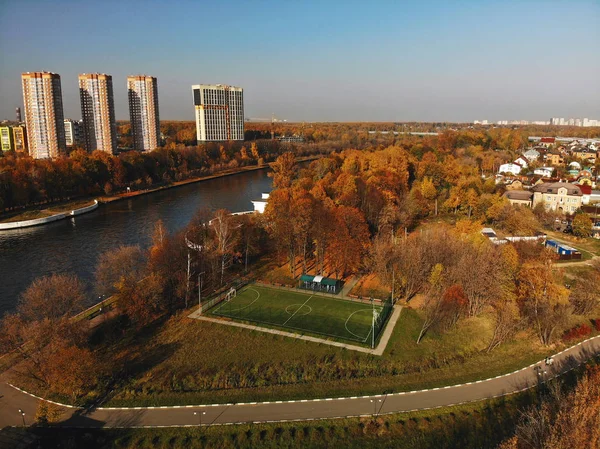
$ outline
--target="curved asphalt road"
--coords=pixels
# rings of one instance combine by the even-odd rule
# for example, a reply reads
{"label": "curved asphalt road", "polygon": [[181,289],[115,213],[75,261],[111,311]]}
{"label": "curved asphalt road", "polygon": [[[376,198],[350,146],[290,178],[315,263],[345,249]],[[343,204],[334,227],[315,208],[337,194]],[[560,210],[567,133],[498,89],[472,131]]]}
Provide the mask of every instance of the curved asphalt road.
{"label": "curved asphalt road", "polygon": [[[128,408],[124,409],[106,408],[86,409],[64,408],[62,426],[69,427],[169,427],[194,426],[201,425],[220,425],[242,423],[297,421],[404,412],[447,406],[482,400],[518,392],[536,385],[541,379],[546,380],[570,370],[600,352],[600,335],[581,343],[557,354],[551,367],[546,367],[544,363],[535,364],[515,372],[494,378],[460,385],[410,392],[376,396],[295,401],[283,401],[253,404],[231,404],[153,408]],[[22,417],[18,410],[22,409],[25,413],[25,421],[28,426],[32,422],[39,400],[11,386],[4,381],[0,385],[0,427],[23,425]]]}

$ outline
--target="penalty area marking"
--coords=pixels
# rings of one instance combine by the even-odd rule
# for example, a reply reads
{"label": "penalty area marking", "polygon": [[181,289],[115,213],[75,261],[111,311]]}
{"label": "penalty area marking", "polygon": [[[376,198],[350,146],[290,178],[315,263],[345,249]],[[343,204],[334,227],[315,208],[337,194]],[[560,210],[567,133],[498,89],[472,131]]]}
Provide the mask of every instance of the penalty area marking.
{"label": "penalty area marking", "polygon": [[[260,292],[256,290],[253,288],[249,288],[246,290],[251,290],[257,294],[256,298],[251,302],[245,306],[238,308],[235,309],[236,312],[238,312],[245,309],[249,307],[257,301],[259,300],[260,296]],[[220,311],[221,309],[226,303],[231,301],[224,300],[220,307],[216,310],[215,309],[215,313]]]}
{"label": "penalty area marking", "polygon": [[309,306],[304,304],[290,304],[292,305],[288,305],[285,310],[287,314],[292,314],[292,313],[289,309],[292,307],[298,306],[298,309],[293,313],[296,313],[301,309],[304,307],[308,308],[309,310],[306,312],[298,316],[304,316],[309,314],[312,313],[312,307]]}
{"label": "penalty area marking", "polygon": [[368,308],[370,309],[362,309],[352,312],[348,317],[345,323],[345,329],[351,334],[355,337],[359,339],[359,341],[365,342],[368,337],[369,337],[371,330],[369,332],[366,337],[363,337],[352,332],[347,326],[349,321],[352,317],[355,314],[360,312],[369,311],[372,313],[373,308]]}

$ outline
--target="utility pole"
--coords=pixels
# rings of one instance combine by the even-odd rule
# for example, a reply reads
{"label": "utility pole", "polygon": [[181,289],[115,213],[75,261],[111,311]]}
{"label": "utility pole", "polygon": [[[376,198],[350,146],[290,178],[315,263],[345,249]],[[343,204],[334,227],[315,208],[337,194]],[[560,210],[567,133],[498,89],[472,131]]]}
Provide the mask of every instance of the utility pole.
{"label": "utility pole", "polygon": [[186,287],[185,306],[186,310],[188,306],[189,291],[190,289],[190,279],[191,259],[191,255],[189,250],[188,249],[187,268],[187,280]]}
{"label": "utility pole", "polygon": [[198,288],[199,308],[199,312],[201,313],[202,310],[201,305],[201,294],[203,283],[203,276],[205,273],[206,272],[202,272],[198,274]]}
{"label": "utility pole", "polygon": [[375,337],[374,339],[375,333],[375,313],[374,304],[374,300],[371,296],[372,308],[372,349],[374,349],[374,343]]}
{"label": "utility pole", "polygon": [[392,263],[392,287],[391,298],[392,306],[394,303],[394,295],[395,289],[394,291],[395,283],[395,267]]}

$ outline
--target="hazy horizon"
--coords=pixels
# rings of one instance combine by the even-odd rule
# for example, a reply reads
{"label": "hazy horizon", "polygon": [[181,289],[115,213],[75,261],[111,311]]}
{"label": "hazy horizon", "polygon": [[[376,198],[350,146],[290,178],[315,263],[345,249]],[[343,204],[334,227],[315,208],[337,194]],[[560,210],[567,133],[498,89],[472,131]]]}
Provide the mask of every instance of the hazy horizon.
{"label": "hazy horizon", "polygon": [[244,87],[245,117],[270,118],[272,114],[287,121],[372,122],[414,121],[435,122],[470,122],[474,120],[548,120],[552,117],[600,118],[600,1],[558,2],[463,2],[457,5],[434,1],[406,4],[380,2],[366,6],[361,1],[300,3],[227,1],[216,4],[200,2],[130,2],[20,1],[6,0],[0,12],[0,119],[14,119],[14,107],[22,107],[21,72],[48,70],[61,74],[65,118],[81,118],[77,80],[78,73],[104,72],[113,76],[116,116],[118,120],[128,120],[126,76],[144,73],[158,78],[160,120],[194,120],[191,84],[220,83]]}

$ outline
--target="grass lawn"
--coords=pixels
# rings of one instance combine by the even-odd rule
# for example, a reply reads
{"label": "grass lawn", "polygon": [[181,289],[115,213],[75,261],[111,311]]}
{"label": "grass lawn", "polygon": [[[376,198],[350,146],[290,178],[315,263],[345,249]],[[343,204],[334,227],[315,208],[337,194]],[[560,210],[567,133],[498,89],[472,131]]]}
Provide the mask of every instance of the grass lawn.
{"label": "grass lawn", "polygon": [[487,317],[465,320],[455,329],[445,334],[430,332],[418,346],[416,340],[422,321],[417,311],[405,307],[383,357],[378,357],[321,344],[192,319],[182,316],[171,318],[154,332],[142,337],[138,335],[120,339],[117,345],[106,349],[108,358],[126,351],[134,356],[128,367],[131,376],[116,386],[105,406],[143,406],[176,405],[227,402],[244,402],[361,395],[437,387],[488,378],[519,369],[560,350],[561,344],[548,348],[542,347],[532,335],[524,334],[489,353],[484,351],[491,335],[491,319]]}
{"label": "grass lawn", "polygon": [[378,316],[382,310],[382,306],[321,296],[308,292],[280,290],[268,288],[256,285],[251,285],[238,292],[236,296],[215,306],[209,313],[215,316],[228,318],[238,321],[250,322],[296,332],[315,334],[321,336],[330,337],[355,343],[370,344],[373,330],[372,322],[374,313]]}

